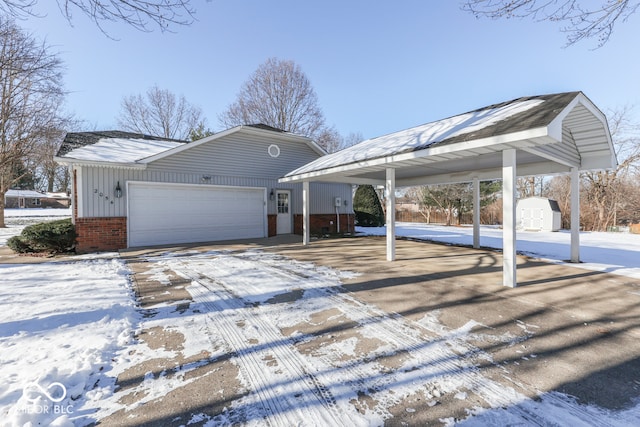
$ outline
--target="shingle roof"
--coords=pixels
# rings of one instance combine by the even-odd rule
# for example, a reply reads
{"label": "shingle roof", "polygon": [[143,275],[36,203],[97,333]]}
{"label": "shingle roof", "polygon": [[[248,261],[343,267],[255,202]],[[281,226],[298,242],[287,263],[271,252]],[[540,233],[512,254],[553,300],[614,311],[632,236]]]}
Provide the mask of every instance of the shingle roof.
{"label": "shingle roof", "polygon": [[362,184],[380,184],[385,182],[386,173],[392,169],[396,172],[396,186],[407,186],[471,181],[474,177],[482,180],[497,179],[502,176],[503,155],[505,150],[518,150],[518,172],[521,176],[566,173],[572,169],[587,170],[608,169],[617,163],[605,115],[580,91],[553,94],[523,97],[485,107],[454,116],[367,140],[343,150],[324,156],[285,175],[279,182],[323,181]]}
{"label": "shingle roof", "polygon": [[485,107],[465,113],[363,141],[353,146],[321,158],[285,175],[291,176],[375,159],[468,141],[480,140],[546,126],[554,120],[580,92],[568,92],[556,94],[523,97]]}
{"label": "shingle roof", "polygon": [[78,132],[71,132],[66,134],[61,146],[56,155],[57,157],[61,157],[73,150],[97,143],[102,139],[109,139],[113,138],[124,139],[137,139],[163,141],[174,141],[180,143],[187,143],[187,141],[177,140],[131,132],[112,130],[106,131]]}

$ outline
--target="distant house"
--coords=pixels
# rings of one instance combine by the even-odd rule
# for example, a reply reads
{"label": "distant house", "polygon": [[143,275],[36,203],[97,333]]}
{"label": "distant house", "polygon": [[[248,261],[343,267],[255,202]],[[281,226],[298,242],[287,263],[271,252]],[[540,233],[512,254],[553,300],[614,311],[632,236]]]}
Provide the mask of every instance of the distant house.
{"label": "distant house", "polygon": [[[194,142],[179,141],[151,136],[115,131],[68,133],[55,159],[59,163],[69,166],[72,177],[72,216],[77,232],[77,251],[84,252],[145,246],[259,238],[292,233],[303,234],[303,184],[281,184],[277,180],[290,171],[327,154],[309,138],[261,125],[237,126]],[[311,217],[310,228],[312,233],[353,233],[354,226],[350,184],[313,183],[309,211]]]}
{"label": "distant house", "polygon": [[46,192],[46,197],[41,199],[42,207],[47,208],[66,208],[70,207],[71,199],[69,195],[65,192]]}
{"label": "distant house", "polygon": [[9,189],[5,195],[5,208],[11,209],[16,208],[22,209],[25,208],[66,208],[70,206],[70,197],[65,193],[43,193],[33,190]]}
{"label": "distant house", "polygon": [[557,201],[551,199],[540,197],[531,197],[529,198],[521,199],[517,202],[516,213],[516,223],[519,229],[531,231],[557,231],[561,229],[561,211]]}
{"label": "distant house", "polygon": [[10,189],[6,193],[4,203],[5,208],[40,208],[42,203],[42,199],[46,198],[46,194],[31,190]]}

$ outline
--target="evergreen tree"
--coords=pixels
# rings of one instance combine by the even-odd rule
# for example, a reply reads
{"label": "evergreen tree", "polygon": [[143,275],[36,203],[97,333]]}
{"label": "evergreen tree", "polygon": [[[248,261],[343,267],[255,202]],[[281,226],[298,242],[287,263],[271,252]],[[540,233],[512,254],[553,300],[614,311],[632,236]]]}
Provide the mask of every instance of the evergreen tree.
{"label": "evergreen tree", "polygon": [[371,227],[376,227],[383,226],[385,222],[384,212],[377,194],[372,185],[361,185],[356,190],[353,201],[353,206],[356,218],[356,224],[360,226]]}

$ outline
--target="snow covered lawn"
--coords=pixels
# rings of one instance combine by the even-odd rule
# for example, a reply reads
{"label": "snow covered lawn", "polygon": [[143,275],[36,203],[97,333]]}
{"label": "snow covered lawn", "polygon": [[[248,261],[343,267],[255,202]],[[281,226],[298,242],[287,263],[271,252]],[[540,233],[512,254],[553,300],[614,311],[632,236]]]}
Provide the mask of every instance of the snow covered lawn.
{"label": "snow covered lawn", "polygon": [[113,392],[113,379],[109,377],[114,358],[129,342],[137,324],[139,315],[135,308],[126,266],[113,254],[106,254],[103,258],[87,259],[76,257],[74,261],[21,265],[0,263],[0,378],[4,378],[0,386],[0,416],[3,426],[42,425],[73,425],[70,420],[78,420],[84,425],[90,418],[84,409],[88,401],[100,401]]}

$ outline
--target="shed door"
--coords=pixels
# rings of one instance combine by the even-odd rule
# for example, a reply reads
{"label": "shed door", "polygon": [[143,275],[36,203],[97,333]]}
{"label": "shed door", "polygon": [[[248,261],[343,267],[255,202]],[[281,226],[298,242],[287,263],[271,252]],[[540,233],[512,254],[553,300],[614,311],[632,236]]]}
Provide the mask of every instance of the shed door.
{"label": "shed door", "polygon": [[128,237],[129,247],[255,238],[267,237],[265,188],[232,187],[147,183],[128,183]]}

